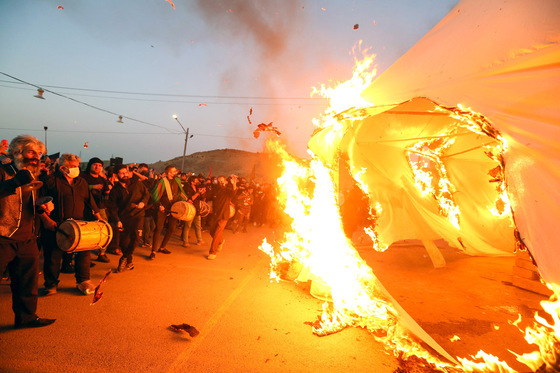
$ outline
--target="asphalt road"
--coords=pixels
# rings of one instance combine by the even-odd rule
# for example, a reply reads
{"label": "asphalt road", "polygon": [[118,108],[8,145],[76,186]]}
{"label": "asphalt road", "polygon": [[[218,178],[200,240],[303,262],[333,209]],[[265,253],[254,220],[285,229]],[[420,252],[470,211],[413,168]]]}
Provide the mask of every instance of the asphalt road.
{"label": "asphalt road", "polygon": [[[353,372],[394,372],[415,371],[405,367],[365,329],[348,328],[338,333],[323,337],[314,336],[308,323],[317,320],[323,302],[309,295],[309,283],[269,282],[269,258],[257,249],[265,236],[270,241],[281,234],[272,229],[250,227],[248,233],[225,232],[226,244],[215,261],[206,260],[210,239],[208,232],[203,232],[207,245],[182,248],[176,234],[168,247],[173,254],[159,254],[154,261],[147,260],[149,249],[138,248],[135,254],[135,270],[111,275],[103,286],[103,298],[91,306],[92,296],[84,296],[76,289],[73,274],[62,274],[58,295],[39,298],[38,314],[42,317],[58,319],[52,326],[36,329],[14,330],[9,283],[0,283],[0,372]],[[424,249],[416,244],[392,246],[386,253],[376,253],[363,245],[358,250],[393,296],[424,329],[453,356],[467,357],[481,349],[498,356],[517,369],[524,371],[507,348],[521,353],[532,350],[524,341],[521,333],[507,322],[516,319],[519,313],[530,318],[544,297],[509,286],[505,280],[513,265],[513,258],[470,258],[450,249],[442,249],[448,265],[441,269],[433,269]],[[116,267],[119,257],[110,254],[111,263],[98,263],[92,269],[92,280],[96,285],[109,270]],[[201,333],[196,337],[172,331],[168,326],[182,323],[192,325]],[[452,336],[459,336],[460,340],[451,342]]]}

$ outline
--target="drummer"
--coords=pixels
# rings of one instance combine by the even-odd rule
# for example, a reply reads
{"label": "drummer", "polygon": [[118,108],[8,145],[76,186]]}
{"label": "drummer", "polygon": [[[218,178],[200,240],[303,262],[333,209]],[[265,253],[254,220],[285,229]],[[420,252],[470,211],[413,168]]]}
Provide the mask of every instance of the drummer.
{"label": "drummer", "polygon": [[212,190],[213,208],[213,214],[212,221],[210,225],[210,233],[212,237],[208,258],[210,260],[216,259],[217,254],[222,248],[224,244],[223,233],[228,221],[231,216],[230,209],[231,200],[237,195],[237,175],[231,175],[227,180],[225,176],[219,176],[217,180],[218,182],[218,187]]}
{"label": "drummer", "polygon": [[[65,153],[60,156],[59,166],[55,172],[46,179],[41,191],[41,196],[49,196],[53,198],[54,208],[50,215],[42,214],[41,219],[43,228],[41,238],[44,249],[44,275],[45,295],[53,295],[57,293],[63,251],[58,247],[56,236],[58,226],[66,219],[84,220],[84,211],[86,206],[93,211],[93,215],[98,221],[102,219],[86,180],[78,177],[80,173],[80,158],[73,154]],[[91,261],[90,250],[76,252],[75,261],[75,276],[78,289],[85,295],[93,294],[95,287],[90,279],[90,267]]]}
{"label": "drummer", "polygon": [[[156,212],[155,219],[156,226],[153,237],[152,250],[149,258],[154,260],[157,252],[165,254],[169,254],[172,252],[165,247],[170,239],[177,224],[177,219],[170,214],[171,207],[175,202],[188,200],[183,190],[181,182],[178,176],[179,171],[174,165],[168,165],[165,169],[165,176],[160,179],[152,190],[152,200],[154,208]],[[158,242],[164,226],[166,227],[166,233],[161,243]]]}
{"label": "drummer", "polygon": [[134,180],[130,177],[130,173],[126,165],[120,165],[115,167],[115,172],[119,181],[111,190],[107,204],[110,222],[117,226],[121,231],[120,238],[120,246],[122,250],[122,255],[116,272],[121,272],[134,269],[133,260],[132,256],[138,239],[138,231],[142,228],[142,224],[144,215],[144,209],[150,198],[150,194],[144,184],[139,180]]}
{"label": "drummer", "polygon": [[187,202],[192,203],[196,209],[196,213],[193,220],[185,221],[182,232],[183,247],[189,247],[189,234],[191,226],[194,224],[194,229],[197,240],[197,245],[205,244],[202,238],[201,219],[200,210],[201,202],[206,192],[205,187],[201,186],[201,181],[197,176],[191,175],[187,180],[187,182],[184,186],[185,193],[189,199]]}
{"label": "drummer", "polygon": [[43,143],[33,136],[27,135],[21,135],[13,139],[9,145],[7,156],[10,162],[5,162],[0,165],[0,273],[4,272],[7,266],[11,278],[12,306],[15,316],[15,328],[43,327],[51,324],[56,320],[40,318],[36,315],[38,296],[38,286],[40,254],[37,243],[38,228],[36,222],[36,188],[41,184],[32,182],[40,173],[39,163],[41,155],[45,150]]}

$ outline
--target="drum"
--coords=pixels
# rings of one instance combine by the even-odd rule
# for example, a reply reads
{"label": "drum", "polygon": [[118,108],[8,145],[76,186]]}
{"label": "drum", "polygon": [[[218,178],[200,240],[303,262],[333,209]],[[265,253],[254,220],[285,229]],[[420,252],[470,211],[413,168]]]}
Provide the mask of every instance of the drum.
{"label": "drum", "polygon": [[[235,216],[236,210],[233,204],[230,204],[230,214],[229,218],[233,218]],[[207,204],[208,208],[208,213],[205,215],[207,215],[212,212],[213,212],[212,203],[211,201]],[[202,213],[202,201],[201,204],[201,216],[203,216]]]}
{"label": "drum", "polygon": [[196,213],[196,210],[193,204],[183,201],[178,201],[173,204],[171,208],[171,213],[173,217],[179,220],[185,221],[189,221],[193,220]]}
{"label": "drum", "polygon": [[204,217],[208,216],[211,210],[211,208],[208,203],[207,203],[204,201],[200,201],[200,216],[203,217]]}
{"label": "drum", "polygon": [[84,221],[68,219],[57,228],[56,239],[58,246],[61,250],[72,253],[74,252],[98,249],[107,247],[111,241],[113,234],[112,229],[108,222],[103,220],[95,221]]}

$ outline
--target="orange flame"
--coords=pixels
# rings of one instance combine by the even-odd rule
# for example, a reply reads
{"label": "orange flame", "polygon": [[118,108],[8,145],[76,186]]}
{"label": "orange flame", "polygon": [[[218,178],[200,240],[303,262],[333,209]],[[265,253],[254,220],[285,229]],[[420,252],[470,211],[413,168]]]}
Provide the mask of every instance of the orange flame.
{"label": "orange flame", "polygon": [[[364,58],[361,60],[355,59],[355,66],[353,70],[352,78],[344,82],[337,82],[336,88],[325,87],[323,84],[319,89],[313,86],[311,96],[317,94],[330,99],[330,106],[325,112],[321,119],[314,119],[313,122],[317,127],[321,128],[333,125],[338,125],[338,121],[334,117],[336,113],[342,112],[351,108],[363,107],[372,105],[372,103],[367,101],[361,97],[361,93],[370,85],[377,74],[377,70],[374,62],[376,55],[372,54],[368,56],[367,54],[369,49],[365,49],[362,53]],[[361,40],[358,47],[361,48]]]}
{"label": "orange flame", "polygon": [[[453,363],[445,362],[434,356],[416,340],[422,331],[387,292],[344,234],[338,209],[336,187],[331,170],[315,157],[305,166],[292,158],[280,143],[269,139],[266,147],[282,157],[283,174],[277,181],[279,192],[278,203],[290,219],[290,228],[278,242],[269,242],[265,239],[260,248],[271,257],[271,280],[276,281],[285,278],[311,282],[322,286],[326,295],[322,313],[313,326],[313,332],[320,336],[336,332],[350,326],[364,327],[369,331],[399,358],[404,359],[414,356],[424,360],[430,368],[446,372],[517,372],[498,358],[481,351],[470,359],[458,358],[459,362],[448,356]],[[451,197],[452,189],[441,161],[442,154],[452,143],[451,136],[443,136],[434,142],[417,144],[408,150],[411,167],[418,173],[419,187],[434,195],[452,223],[459,224],[459,213]],[[535,370],[545,367],[547,372],[559,371],[560,329],[560,287],[549,285],[555,294],[550,301],[540,303],[555,321],[553,325],[537,315],[533,327],[526,330],[527,341],[538,346],[540,350],[522,356],[516,355],[519,361]],[[319,93],[331,98],[331,106],[320,119],[313,122],[319,127],[333,126],[337,130],[344,127],[336,118],[338,113],[351,108],[369,106],[360,96],[362,90],[370,84],[375,72],[366,72],[372,66],[374,55],[357,62],[352,78],[334,88],[313,89],[313,93]],[[490,156],[502,165],[501,156],[507,149],[507,142],[482,121],[480,114],[460,108],[440,108],[449,111],[473,130],[498,139],[498,146],[488,150]],[[362,180],[363,170],[356,170],[350,165],[352,175],[367,195],[369,186]],[[370,211],[379,217],[383,207],[371,200],[375,208]],[[510,210],[503,181],[504,196],[499,197],[504,201],[503,211]],[[503,180],[503,166],[496,171]],[[372,238],[377,237],[373,228],[369,230]],[[453,341],[460,340],[460,336],[454,336]],[[379,248],[387,248],[378,241]]]}

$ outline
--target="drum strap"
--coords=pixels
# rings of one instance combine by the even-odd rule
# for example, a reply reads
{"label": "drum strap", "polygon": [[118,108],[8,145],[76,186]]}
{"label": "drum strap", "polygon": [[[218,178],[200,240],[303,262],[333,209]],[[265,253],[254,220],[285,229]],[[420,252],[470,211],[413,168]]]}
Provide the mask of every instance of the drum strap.
{"label": "drum strap", "polygon": [[173,198],[171,186],[167,177],[164,177],[163,180],[168,199],[171,203],[173,200]]}

